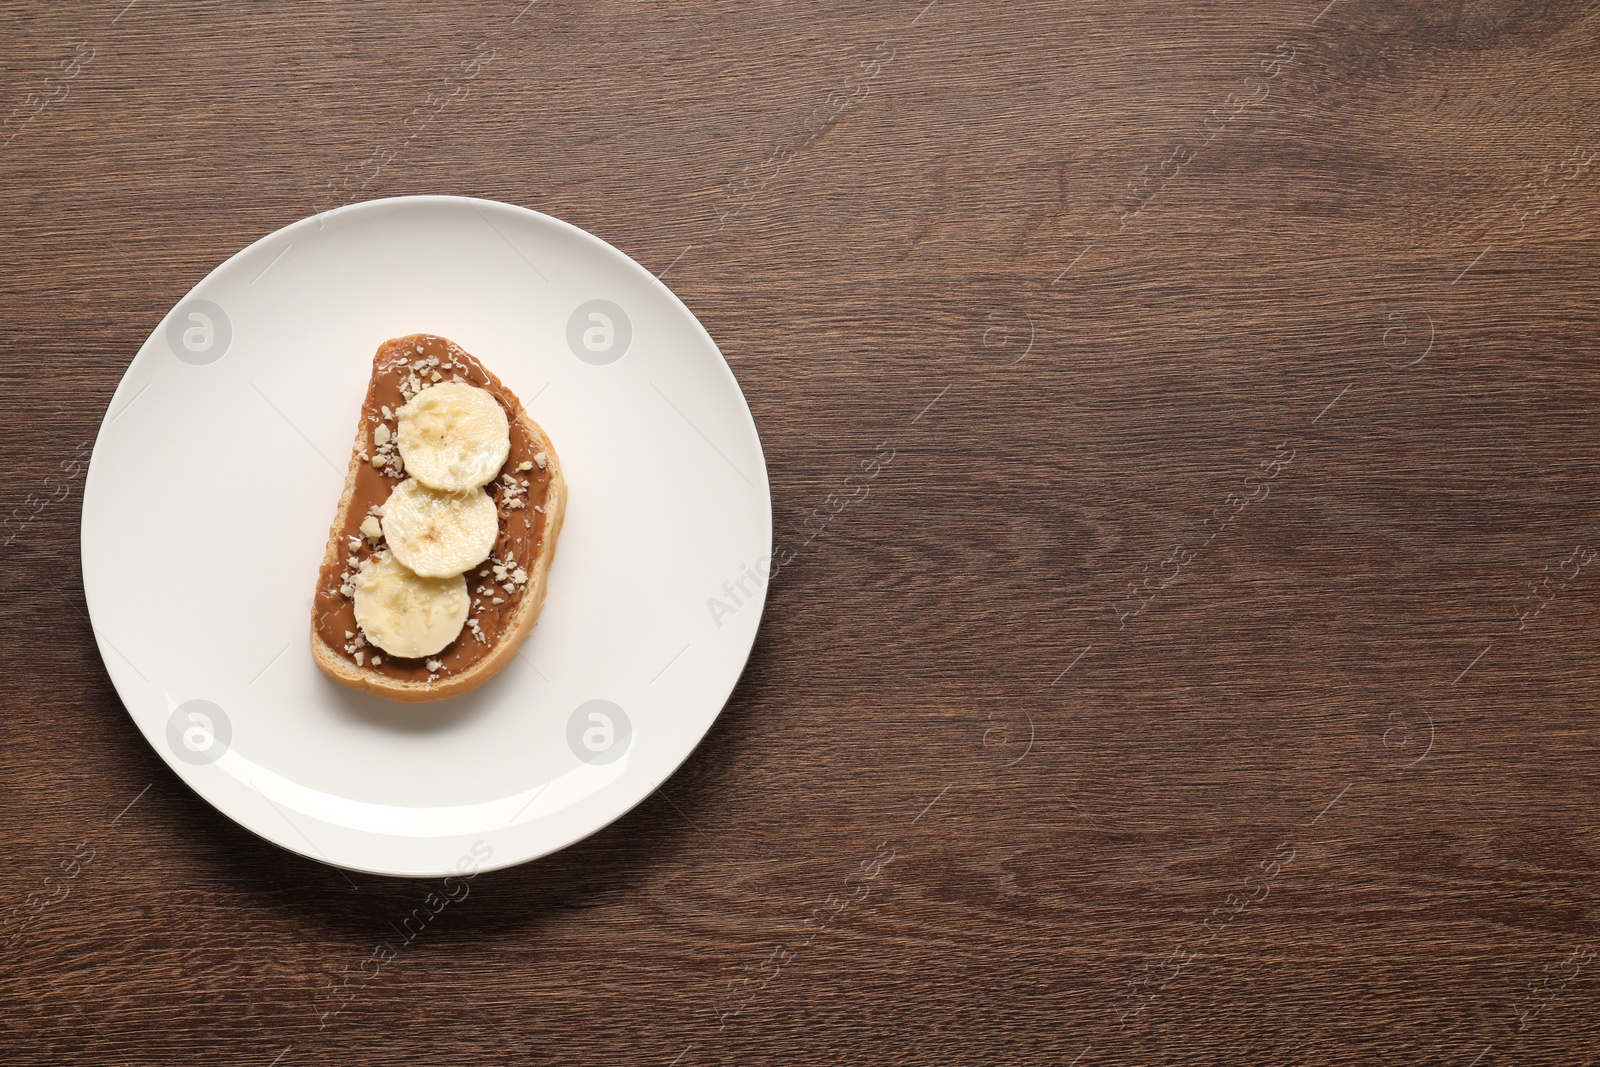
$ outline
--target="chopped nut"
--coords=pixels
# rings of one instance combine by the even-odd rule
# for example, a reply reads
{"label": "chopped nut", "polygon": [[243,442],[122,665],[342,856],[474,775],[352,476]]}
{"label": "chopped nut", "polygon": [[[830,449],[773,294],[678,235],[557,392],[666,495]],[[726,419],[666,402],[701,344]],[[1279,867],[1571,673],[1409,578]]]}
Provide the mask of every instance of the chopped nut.
{"label": "chopped nut", "polygon": [[352,555],[347,558],[347,565],[353,568],[361,565],[359,560],[356,556]]}
{"label": "chopped nut", "polygon": [[347,639],[352,638],[356,635],[352,631],[344,630],[344,635]]}
{"label": "chopped nut", "polygon": [[381,665],[382,660],[380,656],[374,654],[372,660],[372,664],[375,666]]}
{"label": "chopped nut", "polygon": [[442,376],[436,369],[430,373],[430,380],[433,382],[438,382],[441,380]]}
{"label": "chopped nut", "polygon": [[504,598],[498,596],[491,599],[491,603],[496,605],[504,603]]}
{"label": "chopped nut", "polygon": [[379,423],[375,428],[373,432],[373,439],[376,446],[381,447],[388,444],[391,438],[391,431],[386,423]]}
{"label": "chopped nut", "polygon": [[383,535],[381,524],[377,518],[369,515],[362,523],[360,527],[361,532],[364,536],[373,541],[379,540]]}
{"label": "chopped nut", "polygon": [[524,584],[527,580],[527,575],[525,570],[519,567],[512,575],[513,581],[518,584]]}
{"label": "chopped nut", "polygon": [[538,467],[542,470],[546,469],[548,460],[546,452],[542,451],[535,455],[534,460]]}
{"label": "chopped nut", "polygon": [[524,461],[515,468],[519,471],[526,471],[531,469],[535,465],[530,461]]}
{"label": "chopped nut", "polygon": [[385,419],[390,419],[394,417],[393,413],[387,405],[381,407],[381,413]]}
{"label": "chopped nut", "polygon": [[354,590],[355,592],[353,585],[346,583],[340,587],[339,592],[347,598],[353,598]]}
{"label": "chopped nut", "polygon": [[506,571],[507,569],[505,565],[496,565],[493,569],[495,576],[502,579],[506,576]]}
{"label": "chopped nut", "polygon": [[[353,654],[355,662],[359,665],[363,665],[365,653],[360,651],[358,651]],[[376,663],[376,656],[375,661]]]}
{"label": "chopped nut", "polygon": [[438,659],[429,659],[425,661],[426,668],[431,672],[437,672],[442,666],[442,661]]}
{"label": "chopped nut", "polygon": [[381,454],[373,456],[370,462],[373,467],[381,470],[385,465],[387,461],[385,456]]}

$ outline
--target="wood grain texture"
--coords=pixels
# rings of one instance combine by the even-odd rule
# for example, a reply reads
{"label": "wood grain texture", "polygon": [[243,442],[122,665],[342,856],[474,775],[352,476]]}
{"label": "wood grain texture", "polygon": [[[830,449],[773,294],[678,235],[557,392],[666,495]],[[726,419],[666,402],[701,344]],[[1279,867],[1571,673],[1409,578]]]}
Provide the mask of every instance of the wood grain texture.
{"label": "wood grain texture", "polygon": [[[754,657],[716,729],[667,786],[614,826],[550,859],[482,877],[375,974],[362,966],[424,900],[425,884],[338,873],[253,838],[184,789],[128,721],[94,648],[77,564],[78,479],[4,549],[0,908],[21,908],[74,856],[80,873],[0,954],[0,1042],[7,1063],[1026,1064],[1576,1064],[1600,1061],[1596,694],[1600,526],[1597,496],[1600,12],[1569,0],[1294,0],[1288,3],[781,2],[194,3],[5,4],[0,103],[33,114],[0,150],[1,513],[31,506],[93,435],[128,360],[168,308],[213,266],[257,237],[342,199],[451,191],[525,204],[582,226],[660,271],[720,343],[751,402],[771,467],[778,538],[798,552],[774,583]],[[892,452],[869,493],[812,537],[801,526],[863,461]],[[484,41],[494,53],[460,99],[414,135],[404,123]]]}

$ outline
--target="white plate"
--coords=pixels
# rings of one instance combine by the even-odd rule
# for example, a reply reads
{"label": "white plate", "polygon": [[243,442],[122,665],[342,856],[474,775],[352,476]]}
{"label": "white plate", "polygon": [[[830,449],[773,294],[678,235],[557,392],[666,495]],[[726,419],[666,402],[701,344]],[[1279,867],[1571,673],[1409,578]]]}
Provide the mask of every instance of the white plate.
{"label": "white plate", "polygon": [[[762,609],[772,544],[769,487],[757,431],[738,385],[711,338],[677,297],[639,265],[595,236],[533,211],[487,200],[428,196],[371,201],[300,221],[256,242],[218,267],[169,313],[135,357],[107,409],[86,480],[82,524],[83,583],[101,654],[132,719],[180,777],[228,817],[283,848],[348,869],[426,877],[509,866],[560,849],[612,822],[654,791],[692,751],[726,703],[753,645]],[[309,649],[310,602],[375,350],[383,340],[419,331],[454,339],[505,381],[554,440],[570,487],[543,613],[516,660],[479,689],[447,701],[408,705],[345,689],[318,672]]]}

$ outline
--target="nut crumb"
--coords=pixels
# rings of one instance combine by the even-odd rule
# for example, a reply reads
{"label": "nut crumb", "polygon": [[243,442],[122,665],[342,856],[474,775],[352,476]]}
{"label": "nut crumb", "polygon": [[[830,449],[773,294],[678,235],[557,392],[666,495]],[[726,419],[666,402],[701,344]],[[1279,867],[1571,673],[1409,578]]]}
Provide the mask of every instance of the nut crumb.
{"label": "nut crumb", "polygon": [[438,659],[429,659],[425,661],[426,668],[431,672],[436,672],[440,670],[442,666],[442,661]]}
{"label": "nut crumb", "polygon": [[524,461],[515,468],[519,471],[526,471],[531,470],[534,464],[530,461]]}
{"label": "nut crumb", "polygon": [[374,654],[372,658],[372,665],[375,666],[381,665],[382,661],[381,657],[375,654]]}
{"label": "nut crumb", "polygon": [[360,527],[360,531],[364,536],[373,541],[379,540],[383,535],[381,524],[377,518],[369,515],[362,523]]}
{"label": "nut crumb", "polygon": [[547,468],[548,457],[546,452],[541,451],[534,456],[534,461],[542,471]]}
{"label": "nut crumb", "polygon": [[364,665],[364,661],[365,653],[361,651],[356,651],[353,655],[354,660],[359,665]]}

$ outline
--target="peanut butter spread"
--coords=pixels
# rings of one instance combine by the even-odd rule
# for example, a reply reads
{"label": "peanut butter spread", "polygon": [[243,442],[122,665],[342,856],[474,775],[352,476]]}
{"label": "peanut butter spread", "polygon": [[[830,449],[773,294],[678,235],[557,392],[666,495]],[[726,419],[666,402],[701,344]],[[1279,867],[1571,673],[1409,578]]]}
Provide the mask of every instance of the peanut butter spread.
{"label": "peanut butter spread", "polygon": [[[550,480],[542,447],[521,422],[521,403],[501,381],[458,345],[435,335],[419,334],[386,341],[377,352],[354,447],[357,464],[353,494],[341,526],[332,532],[338,551],[320,570],[313,611],[316,633],[333,649],[359,667],[396,680],[421,681],[462,673],[487,655],[501,639],[530,587],[529,572],[541,555],[546,524],[544,509]],[[423,659],[392,657],[366,640],[356,623],[350,584],[363,562],[385,546],[362,532],[379,529],[372,519],[394,487],[406,478],[395,443],[396,413],[416,392],[443,381],[460,381],[486,390],[503,406],[509,419],[510,455],[500,472],[484,489],[497,504],[499,532],[490,558],[464,574],[471,602],[467,622],[455,640],[434,656]]]}

